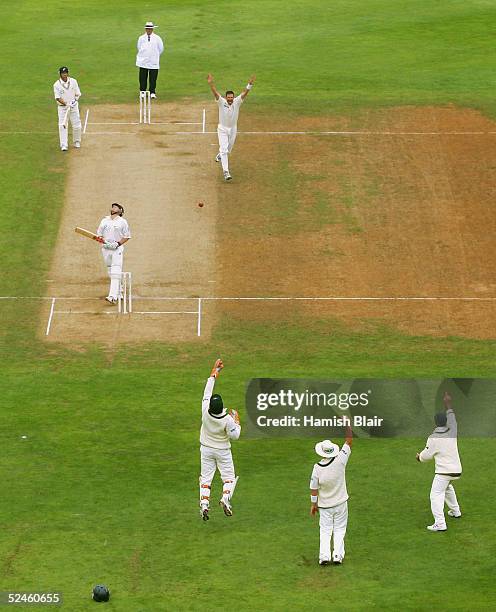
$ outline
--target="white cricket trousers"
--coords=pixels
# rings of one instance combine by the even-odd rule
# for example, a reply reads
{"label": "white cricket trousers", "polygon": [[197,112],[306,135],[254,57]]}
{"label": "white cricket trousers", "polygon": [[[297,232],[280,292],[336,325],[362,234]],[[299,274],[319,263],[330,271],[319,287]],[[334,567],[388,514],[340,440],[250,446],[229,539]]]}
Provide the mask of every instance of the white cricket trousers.
{"label": "white cricket trousers", "polygon": [[347,501],[332,508],[319,508],[320,542],[319,561],[331,561],[331,538],[333,534],[333,556],[338,556],[343,559],[345,554],[344,540],[347,528],[348,514],[348,506]]}
{"label": "white cricket trousers", "polygon": [[231,152],[235,142],[237,133],[237,126],[230,128],[219,125],[218,126],[217,130],[218,134],[219,146],[219,151],[221,159],[222,168],[224,172],[229,171],[228,156]]}
{"label": "white cricket trousers", "polygon": [[442,475],[436,474],[433,480],[430,494],[431,508],[435,524],[439,526],[446,527],[444,511],[445,502],[449,509],[458,514],[460,510],[456,495],[455,490],[451,483],[451,480],[456,480],[460,477],[453,477],[446,475]]}
{"label": "white cricket trousers", "polygon": [[111,250],[102,248],[102,255],[107,268],[107,272],[110,278],[110,285],[108,297],[118,299],[119,295],[121,292],[121,285],[123,262],[123,257],[124,247],[120,246],[115,250]]}
{"label": "white cricket trousers", "polygon": [[74,143],[81,141],[81,122],[78,105],[73,108],[65,106],[58,106],[58,123],[59,133],[60,147],[67,148],[68,146],[68,142],[69,122],[66,129],[64,126],[67,112],[69,112],[69,119],[72,126],[73,138]]}
{"label": "white cricket trousers", "polygon": [[210,499],[210,493],[211,485],[217,468],[223,482],[223,494],[230,500],[235,480],[235,474],[232,456],[231,449],[216,449],[202,445],[200,446],[201,460],[200,491],[200,504],[204,506],[208,507]]}

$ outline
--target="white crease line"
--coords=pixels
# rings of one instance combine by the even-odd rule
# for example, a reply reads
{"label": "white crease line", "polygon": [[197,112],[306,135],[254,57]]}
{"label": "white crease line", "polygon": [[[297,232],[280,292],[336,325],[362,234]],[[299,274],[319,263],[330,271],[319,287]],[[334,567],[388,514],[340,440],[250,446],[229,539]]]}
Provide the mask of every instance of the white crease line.
{"label": "white crease line", "polygon": [[[311,301],[496,301],[496,297],[486,297],[454,296],[445,297],[439,296],[341,296],[315,297],[284,296],[276,297],[200,297],[181,297],[159,296],[156,297],[133,295],[133,300],[142,300],[155,301],[165,300],[172,301],[176,300],[231,301],[300,301],[304,300]],[[60,301],[78,301],[89,300],[102,301],[102,298],[94,297],[57,297],[55,298],[43,296],[0,296],[0,300],[49,300],[56,299]]]}
{"label": "white crease line", "polygon": [[[0,296],[0,300],[49,300],[53,299],[52,297],[42,296]],[[100,300],[103,298],[89,297],[67,297],[55,296],[57,300]]]}
{"label": "white crease line", "polygon": [[120,314],[116,311],[82,311],[70,310],[66,311],[62,310],[58,310],[56,314],[80,314],[89,315],[110,314]]}
{"label": "white crease line", "polygon": [[88,121],[89,113],[89,109],[87,109],[86,111],[85,124],[84,122],[83,134],[87,133],[86,132]]}
{"label": "white crease line", "polygon": [[43,131],[0,131],[0,134],[9,135],[40,135],[38,134],[44,135],[53,134],[53,132]]}
{"label": "white crease line", "polygon": [[260,300],[265,301],[354,301],[496,301],[496,297],[483,298],[475,297],[424,297],[426,296],[410,297],[350,297],[341,296],[337,297],[217,297],[207,297],[202,299],[207,300],[245,301],[256,301]]}
{"label": "white crease line", "polygon": [[135,131],[131,132],[113,131],[106,132],[102,132],[96,131],[94,132],[87,132],[86,135],[116,135],[114,134],[121,135],[132,135],[134,136],[140,133]]}
{"label": "white crease line", "polygon": [[189,314],[196,315],[199,313],[196,311],[134,311],[133,314]]}
{"label": "white crease line", "polygon": [[139,125],[139,122],[96,122],[92,121],[90,125]]}
{"label": "white crease line", "polygon": [[[443,136],[476,136],[495,135],[496,131],[490,131],[432,132],[413,132],[375,131],[238,131],[238,134],[245,135],[280,135],[333,136]],[[54,132],[44,131],[0,131],[0,135],[52,135]],[[194,131],[184,132],[180,131],[172,132],[167,132],[161,135],[201,135],[205,134],[212,135],[218,133],[215,131],[207,131],[203,129],[200,131]],[[118,131],[104,132],[84,132],[87,134],[99,135],[118,134],[137,134],[141,132],[122,132]],[[88,125],[140,125],[136,122],[131,122],[101,123],[93,122]],[[194,122],[176,122],[176,125],[202,125],[202,123]],[[167,125],[167,122],[154,122],[153,125]]]}
{"label": "white crease line", "polygon": [[54,313],[54,309],[56,300],[55,296],[52,300],[49,317],[46,330],[46,336],[48,336],[50,331],[51,324],[53,317]]}

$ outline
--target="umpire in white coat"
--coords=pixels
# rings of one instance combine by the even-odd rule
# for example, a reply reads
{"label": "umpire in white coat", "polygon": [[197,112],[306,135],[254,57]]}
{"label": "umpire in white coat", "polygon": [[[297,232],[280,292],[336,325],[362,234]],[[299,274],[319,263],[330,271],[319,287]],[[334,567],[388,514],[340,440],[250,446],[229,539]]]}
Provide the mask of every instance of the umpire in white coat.
{"label": "umpire in white coat", "polygon": [[319,513],[320,538],[319,565],[328,565],[331,561],[331,539],[333,535],[333,543],[332,562],[337,565],[342,564],[345,554],[344,538],[346,533],[348,517],[348,497],[345,474],[346,468],[351,452],[353,438],[351,428],[348,428],[345,442],[341,448],[329,440],[325,440],[316,444],[315,451],[322,459],[314,465],[310,481],[311,497],[311,515],[314,516]]}
{"label": "umpire in white coat", "polygon": [[157,26],[150,21],[145,24],[145,33],[138,38],[137,45],[137,51],[136,66],[139,67],[139,76],[140,92],[150,91],[150,98],[156,98],[156,85],[160,63],[160,56],[164,49],[164,44],[160,36],[154,33],[154,30]]}
{"label": "umpire in white coat", "polygon": [[215,363],[210,376],[207,381],[204,391],[202,403],[202,422],[200,434],[201,474],[199,479],[200,489],[200,514],[204,521],[209,520],[209,511],[211,484],[217,469],[219,470],[223,483],[223,493],[219,502],[226,516],[232,516],[231,499],[238,479],[235,475],[230,439],[239,439],[241,429],[238,412],[234,411],[226,412],[221,396],[217,394],[212,394],[217,376],[224,367],[222,360],[218,359]]}
{"label": "umpire in white coat", "polygon": [[461,518],[461,513],[454,487],[451,482],[460,478],[462,472],[462,468],[457,445],[457,424],[455,414],[452,408],[452,396],[446,391],[443,397],[445,413],[440,412],[435,415],[435,421],[436,427],[428,439],[424,450],[416,455],[418,462],[425,462],[434,459],[435,463],[435,473],[430,494],[431,509],[434,519],[434,523],[426,527],[430,531],[446,531],[447,527],[444,512],[444,504],[448,505],[448,515],[454,518]]}

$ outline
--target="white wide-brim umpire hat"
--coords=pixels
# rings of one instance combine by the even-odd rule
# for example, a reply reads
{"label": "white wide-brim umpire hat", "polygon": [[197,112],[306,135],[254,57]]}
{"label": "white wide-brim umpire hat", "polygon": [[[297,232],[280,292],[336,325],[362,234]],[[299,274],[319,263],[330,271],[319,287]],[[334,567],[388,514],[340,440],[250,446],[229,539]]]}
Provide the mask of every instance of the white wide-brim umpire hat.
{"label": "white wide-brim umpire hat", "polygon": [[327,458],[331,458],[337,455],[340,450],[338,445],[329,440],[325,440],[321,442],[318,442],[315,446],[315,451],[319,456]]}
{"label": "white wide-brim umpire hat", "polygon": [[150,28],[154,29],[158,27],[159,26],[155,25],[152,21],[147,21],[144,27],[146,28]]}

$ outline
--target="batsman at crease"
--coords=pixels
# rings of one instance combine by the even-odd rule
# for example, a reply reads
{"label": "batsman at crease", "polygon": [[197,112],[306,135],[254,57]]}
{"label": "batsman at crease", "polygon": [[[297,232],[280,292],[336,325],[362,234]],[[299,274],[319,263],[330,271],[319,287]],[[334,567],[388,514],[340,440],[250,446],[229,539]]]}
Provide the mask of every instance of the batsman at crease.
{"label": "batsman at crease", "polygon": [[116,304],[122,292],[122,276],[123,266],[124,244],[131,238],[131,234],[127,220],[123,218],[124,210],[123,206],[114,202],[111,206],[110,215],[102,219],[96,233],[98,237],[102,237],[104,240],[102,247],[102,255],[110,280],[109,295],[104,299],[111,304]]}
{"label": "batsman at crease", "polygon": [[221,395],[213,394],[216,379],[224,366],[221,359],[217,359],[205,386],[202,403],[202,424],[200,434],[201,473],[199,480],[200,488],[200,515],[205,522],[209,519],[211,485],[217,468],[223,481],[223,491],[219,503],[223,510],[225,515],[229,517],[233,515],[231,501],[238,478],[235,473],[231,450],[231,439],[239,439],[241,428],[238,412],[233,410],[226,412]]}

